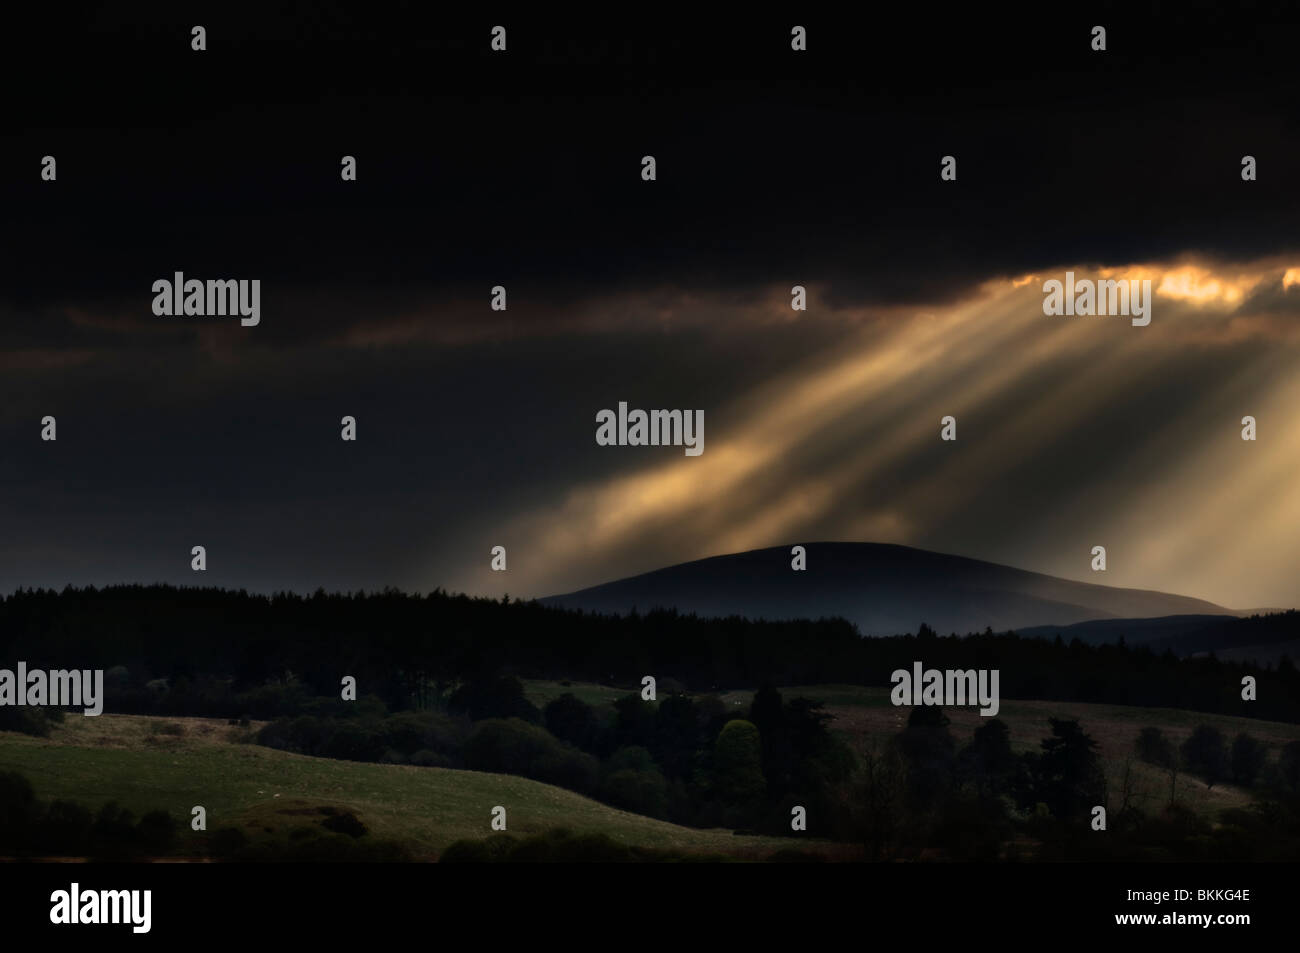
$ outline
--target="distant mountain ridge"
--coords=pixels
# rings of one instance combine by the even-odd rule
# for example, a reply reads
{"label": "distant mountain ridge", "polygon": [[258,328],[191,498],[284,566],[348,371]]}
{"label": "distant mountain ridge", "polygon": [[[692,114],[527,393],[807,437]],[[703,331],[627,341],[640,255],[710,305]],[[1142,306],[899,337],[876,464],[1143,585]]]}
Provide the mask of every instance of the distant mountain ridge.
{"label": "distant mountain ridge", "polygon": [[1179,615],[1173,616],[1127,619],[1100,619],[1064,625],[1049,625],[1028,627],[1018,630],[1018,634],[1025,637],[1050,638],[1060,637],[1068,642],[1077,639],[1088,644],[1114,643],[1122,636],[1128,646],[1146,645],[1152,647],[1180,649],[1186,643],[1194,644],[1205,632],[1216,632],[1230,626],[1239,629],[1243,619],[1235,615]]}
{"label": "distant mountain ridge", "polygon": [[1018,630],[1035,626],[1061,626],[1102,619],[1130,619],[1175,616],[1238,616],[1236,612],[1207,601],[1157,591],[1119,588],[1079,582],[959,556],[937,553],[894,544],[826,542],[802,544],[807,552],[807,570],[791,570],[791,545],[700,559],[538,601],[543,603],[612,614],[666,607],[707,616],[739,615],[757,619],[841,616],[856,624],[863,635],[890,635],[915,632],[923,621],[940,633]]}
{"label": "distant mountain ridge", "polygon": [[1180,616],[1144,619],[1100,620],[1064,626],[1040,626],[1020,630],[1020,636],[1047,638],[1059,637],[1068,642],[1076,639],[1089,644],[1115,643],[1121,635],[1129,647],[1143,646],[1157,653],[1169,651],[1181,657],[1214,653],[1219,659],[1245,661],[1269,665],[1277,664],[1283,656],[1300,657],[1300,613],[1293,609],[1243,613],[1240,617],[1208,616]]}

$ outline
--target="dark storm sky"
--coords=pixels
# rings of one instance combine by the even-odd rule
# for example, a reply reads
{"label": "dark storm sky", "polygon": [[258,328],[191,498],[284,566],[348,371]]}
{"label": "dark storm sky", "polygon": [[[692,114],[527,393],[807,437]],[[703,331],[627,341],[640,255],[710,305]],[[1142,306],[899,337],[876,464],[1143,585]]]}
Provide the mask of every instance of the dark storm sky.
{"label": "dark storm sky", "polygon": [[[632,21],[451,16],[417,20],[417,4],[370,24],[305,5],[255,17],[209,11],[16,20],[0,42],[6,102],[0,172],[4,243],[0,279],[0,587],[165,580],[265,590],[397,586],[543,595],[712,553],[817,538],[883,538],[1083,578],[1094,542],[1121,555],[1108,583],[1170,589],[1240,607],[1296,601],[1288,544],[1269,533],[1297,502],[1274,462],[1299,445],[1295,426],[1272,417],[1255,460],[1237,465],[1236,421],[1284,401],[1295,375],[1297,298],[1286,269],[1300,264],[1296,27],[1252,8],[1224,11],[1178,4],[1137,13],[1093,7],[1031,18],[1007,12],[874,20],[828,11],[725,20],[644,9]],[[1172,294],[1149,329],[1090,324],[1062,346],[1046,341],[1037,283],[1068,268],[1182,267],[1190,260],[1233,295]],[[596,447],[594,413],[622,400],[641,407],[704,408],[706,452],[693,460],[672,449]],[[152,281],[172,276],[261,279],[262,323],[152,315]],[[1251,488],[1249,515],[1236,503],[1179,532],[1208,506],[1192,472]],[[938,415],[959,415],[963,458],[943,458]],[[934,315],[955,330],[936,351],[912,330]],[[511,571],[487,573],[488,549],[507,545]],[[810,288],[809,312],[788,311],[791,284]],[[1138,504],[1161,487],[1185,512]],[[193,544],[209,549],[205,578],[188,569]],[[808,27],[809,52],[789,51],[792,24]],[[359,419],[357,444],[338,439],[342,414]],[[489,52],[489,29],[507,26],[508,52]],[[958,182],[939,181],[939,158],[957,156]],[[1242,155],[1259,158],[1259,182],[1240,181]],[[358,157],[358,182],[339,181],[342,155]],[[41,156],[58,158],[58,182],[39,181]],[[1108,51],[1089,50],[1094,22],[1108,27]],[[508,287],[509,311],[488,309],[494,284]],[[189,27],[207,27],[208,51],[190,51]],[[643,154],[657,157],[658,182],[640,181]],[[57,443],[38,439],[45,414],[58,418]],[[1005,303],[988,314],[960,310],[982,299]],[[833,399],[814,388],[847,374]]]}

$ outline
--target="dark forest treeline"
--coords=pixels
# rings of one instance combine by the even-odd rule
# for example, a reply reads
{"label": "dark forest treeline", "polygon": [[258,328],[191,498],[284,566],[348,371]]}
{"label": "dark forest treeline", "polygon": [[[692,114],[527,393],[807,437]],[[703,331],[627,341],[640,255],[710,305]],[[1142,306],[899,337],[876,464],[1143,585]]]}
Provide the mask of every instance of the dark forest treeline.
{"label": "dark forest treeline", "polygon": [[[928,668],[998,668],[1002,697],[1159,706],[1300,722],[1300,676],[1288,658],[1272,668],[1208,658],[1187,659],[1121,644],[1094,646],[987,632],[961,638],[937,636],[922,625],[919,635],[864,639],[843,619],[768,621],[702,618],[664,611],[618,616],[593,615],[516,601],[398,592],[262,596],[240,591],[164,586],[117,586],[101,589],[21,590],[0,601],[0,668],[24,660],[30,668],[104,668],[108,711],[262,718],[294,714],[310,696],[338,696],[342,676],[356,676],[360,692],[380,697],[390,711],[424,707],[465,681],[505,673],[527,678],[570,679],[636,687],[643,675],[674,679],[689,691],[704,692],[760,686],[842,683],[889,687],[891,672],[920,660]],[[1249,673],[1259,679],[1258,702],[1242,703],[1240,679]]]}

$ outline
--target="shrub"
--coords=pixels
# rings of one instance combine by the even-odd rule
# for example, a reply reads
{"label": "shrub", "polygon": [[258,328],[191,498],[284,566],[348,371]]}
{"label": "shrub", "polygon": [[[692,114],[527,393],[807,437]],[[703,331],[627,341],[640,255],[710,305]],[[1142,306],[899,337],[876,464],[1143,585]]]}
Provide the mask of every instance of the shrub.
{"label": "shrub", "polygon": [[1266,750],[1260,742],[1243,732],[1238,734],[1234,740],[1231,751],[1231,770],[1233,779],[1239,784],[1246,786],[1252,786],[1259,776],[1266,759]]}
{"label": "shrub", "polygon": [[1278,779],[1281,786],[1286,790],[1291,792],[1300,793],[1300,740],[1290,742],[1283,748],[1279,757],[1278,768]]}
{"label": "shrub", "polygon": [[644,746],[632,745],[617,749],[610,757],[606,764],[606,770],[610,773],[626,770],[633,771],[659,771],[658,766],[650,753]]}
{"label": "shrub", "polygon": [[377,725],[369,719],[357,720],[330,720],[322,722],[326,738],[319,753],[327,757],[355,761],[377,761],[382,759],[384,752],[383,739]]}
{"label": "shrub", "polygon": [[29,829],[36,818],[39,807],[33,787],[26,777],[15,772],[0,772],[0,847],[9,850],[20,848],[28,840]]}
{"label": "shrub", "polygon": [[345,812],[328,817],[322,822],[322,826],[328,830],[355,838],[361,837],[368,833],[368,828],[351,812]]}
{"label": "shrub", "polygon": [[544,711],[545,725],[548,731],[557,738],[583,750],[591,751],[594,747],[599,733],[599,722],[594,709],[569,692],[548,703]]}
{"label": "shrub", "polygon": [[50,803],[45,812],[37,844],[40,851],[59,856],[83,855],[87,850],[94,817],[90,810],[82,805],[67,801],[57,800]]}
{"label": "shrub", "polygon": [[640,746],[626,746],[615,751],[605,764],[601,795],[608,803],[634,812],[662,818],[668,815],[669,785],[649,751]]}
{"label": "shrub", "polygon": [[485,863],[506,860],[516,846],[516,839],[511,835],[503,833],[481,840],[462,840],[452,843],[441,854],[439,861],[445,863]]}
{"label": "shrub", "polygon": [[134,814],[115,802],[111,801],[102,806],[96,815],[90,833],[90,851],[94,856],[115,857],[131,854],[136,844],[136,832]]}
{"label": "shrub", "polygon": [[422,712],[402,712],[393,715],[383,721],[382,730],[385,743],[388,747],[405,755],[409,755],[425,746],[425,738],[432,713]]}
{"label": "shrub", "polygon": [[1135,752],[1139,760],[1162,767],[1169,767],[1173,764],[1176,753],[1173,745],[1158,727],[1152,726],[1142,728],[1135,743]]}
{"label": "shrub", "polygon": [[1199,725],[1182,745],[1181,752],[1183,760],[1189,770],[1202,776],[1210,786],[1228,776],[1229,768],[1229,761],[1222,732],[1216,727],[1209,725]]}
{"label": "shrub", "polygon": [[637,813],[659,818],[666,817],[668,804],[668,784],[662,773],[656,769],[648,771],[623,769],[608,775],[602,785],[602,796],[609,804]]}
{"label": "shrub", "polygon": [[0,731],[13,731],[37,737],[48,737],[50,730],[50,722],[45,708],[28,706],[18,707],[2,706],[0,710]]}
{"label": "shrub", "polygon": [[761,739],[757,728],[746,719],[728,721],[719,734],[714,750],[715,783],[718,794],[728,804],[743,805],[751,803],[762,797],[765,789],[762,768]]}
{"label": "shrub", "polygon": [[520,775],[586,792],[594,788],[599,766],[593,757],[561,743],[542,728],[516,718],[506,719],[489,719],[476,724],[465,745],[464,758],[466,767],[477,770]]}
{"label": "shrub", "polygon": [[465,683],[454,692],[448,702],[449,711],[466,714],[473,720],[518,718],[534,724],[540,724],[542,720],[541,712],[526,698],[522,683],[511,675],[506,677],[481,679]]}
{"label": "shrub", "polygon": [[245,832],[235,827],[228,826],[214,830],[208,839],[208,853],[215,858],[224,858],[235,854],[248,846],[249,839]]}
{"label": "shrub", "polygon": [[143,815],[136,826],[136,840],[144,848],[152,852],[162,852],[168,850],[176,840],[176,823],[167,811],[155,810]]}
{"label": "shrub", "polygon": [[451,767],[451,761],[448,757],[428,749],[420,749],[412,754],[409,760],[412,765],[424,767]]}
{"label": "shrub", "polygon": [[452,763],[458,756],[470,728],[465,719],[433,711],[399,712],[382,721],[382,732],[387,745],[409,757],[418,751],[425,750],[439,753]]}

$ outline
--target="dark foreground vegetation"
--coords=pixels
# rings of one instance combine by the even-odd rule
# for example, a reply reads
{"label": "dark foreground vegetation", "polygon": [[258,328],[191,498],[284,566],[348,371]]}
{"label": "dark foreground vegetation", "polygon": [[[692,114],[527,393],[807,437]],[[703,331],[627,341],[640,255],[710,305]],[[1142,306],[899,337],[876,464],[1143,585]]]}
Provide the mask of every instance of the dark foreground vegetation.
{"label": "dark foreground vegetation", "polygon": [[[731,859],[721,854],[696,854],[624,845],[603,834],[580,834],[561,828],[522,838],[503,834],[476,840],[462,840],[451,845],[439,859],[443,863],[676,863],[721,862]],[[813,852],[792,849],[773,853],[764,859],[770,862],[820,862],[825,858]]]}
{"label": "dark foreground vegetation", "polygon": [[[0,858],[21,860],[48,857],[74,857],[97,861],[147,860],[176,855],[179,845],[180,823],[166,810],[152,810],[139,817],[115,802],[104,803],[96,811],[70,800],[40,801],[29,780],[17,772],[0,772]],[[351,814],[324,807],[322,823],[298,825],[281,838],[252,843],[247,834],[235,827],[221,827],[207,836],[203,859],[243,862],[354,862],[410,860],[410,854],[401,844],[369,838],[364,824]]]}

